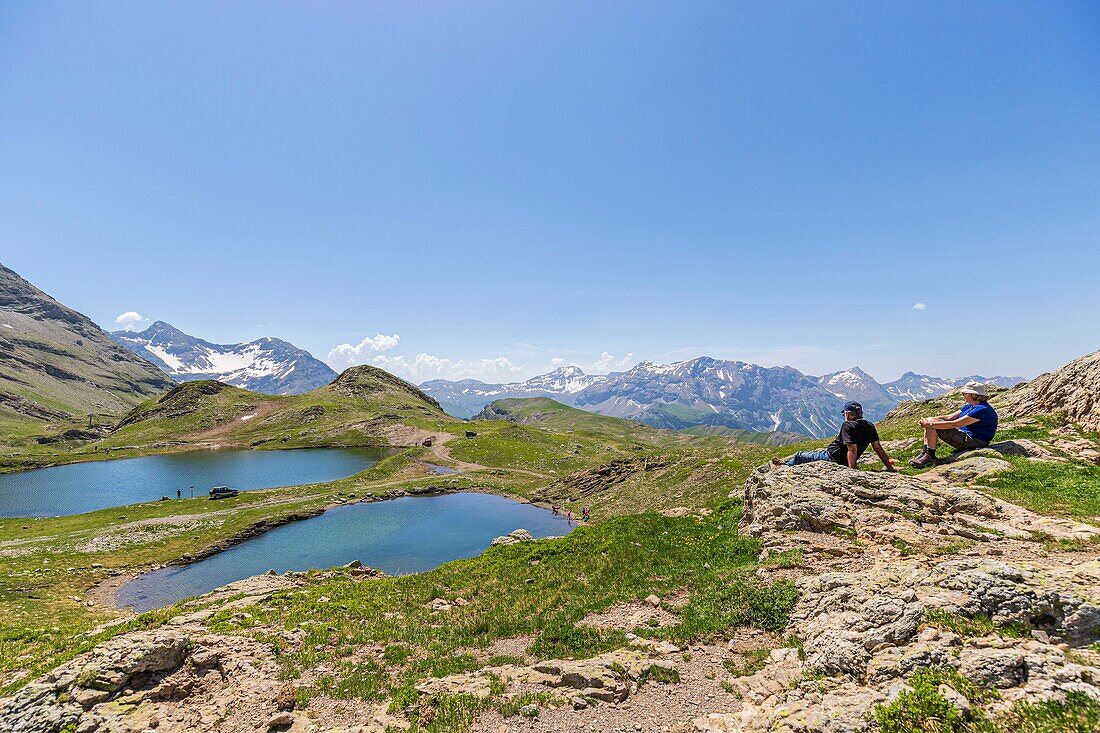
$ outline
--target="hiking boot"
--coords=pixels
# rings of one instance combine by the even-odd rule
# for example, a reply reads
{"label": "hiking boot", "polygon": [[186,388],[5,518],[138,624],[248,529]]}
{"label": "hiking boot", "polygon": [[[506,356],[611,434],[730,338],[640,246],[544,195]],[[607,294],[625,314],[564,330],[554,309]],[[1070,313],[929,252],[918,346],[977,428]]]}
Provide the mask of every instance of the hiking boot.
{"label": "hiking boot", "polygon": [[912,467],[917,468],[922,468],[935,465],[937,461],[936,456],[934,451],[931,451],[926,448],[923,452],[909,462]]}

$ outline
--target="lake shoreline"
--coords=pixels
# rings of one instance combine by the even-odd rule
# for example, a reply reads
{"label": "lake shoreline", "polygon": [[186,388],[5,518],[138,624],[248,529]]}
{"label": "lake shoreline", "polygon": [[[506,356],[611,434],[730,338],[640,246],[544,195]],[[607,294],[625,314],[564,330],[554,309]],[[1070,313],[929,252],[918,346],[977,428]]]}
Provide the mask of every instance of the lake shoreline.
{"label": "lake shoreline", "polygon": [[57,518],[91,513],[96,511],[184,498],[205,498],[210,486],[227,485],[245,492],[270,489],[315,486],[355,477],[396,454],[392,449],[320,447],[309,449],[252,450],[222,447],[218,449],[187,451],[135,457],[120,457],[99,461],[77,461],[0,475],[0,519]]}
{"label": "lake shoreline", "polygon": [[[197,452],[226,450],[275,453],[282,451],[334,449],[339,450],[381,450],[399,452],[409,446],[396,446],[388,444],[367,444],[343,445],[335,444],[279,446],[268,447],[230,443],[182,443],[174,444],[162,443],[147,447],[137,446],[123,446],[90,453],[45,457],[47,462],[38,463],[35,456],[26,456],[26,461],[12,455],[0,460],[0,476],[62,466],[159,456],[177,455]],[[135,453],[123,453],[131,450]]]}
{"label": "lake shoreline", "polygon": [[132,616],[140,615],[131,608],[118,605],[118,592],[125,585],[149,573],[172,567],[186,567],[224,552],[279,527],[312,518],[318,517],[335,508],[388,501],[408,497],[427,497],[466,493],[479,493],[501,497],[515,502],[549,510],[553,509],[550,503],[534,501],[490,486],[448,487],[431,486],[392,490],[381,494],[337,500],[326,505],[276,518],[266,519],[248,526],[231,536],[216,542],[200,550],[158,565],[109,577],[89,588],[86,595],[111,609]]}

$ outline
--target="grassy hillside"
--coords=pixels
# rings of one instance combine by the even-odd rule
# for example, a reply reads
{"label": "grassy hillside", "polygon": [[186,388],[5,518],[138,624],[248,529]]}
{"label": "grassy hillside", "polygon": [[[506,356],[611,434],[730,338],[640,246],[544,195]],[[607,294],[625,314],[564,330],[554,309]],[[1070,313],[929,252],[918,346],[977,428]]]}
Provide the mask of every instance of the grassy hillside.
{"label": "grassy hillside", "polygon": [[534,424],[557,432],[610,435],[657,444],[670,445],[685,442],[672,433],[633,421],[600,415],[565,405],[549,398],[512,398],[493,401],[474,420],[502,420],[522,424]]}
{"label": "grassy hillside", "polygon": [[253,447],[291,447],[321,445],[368,445],[383,442],[381,430],[394,424],[411,420],[450,420],[433,400],[408,383],[382,370],[369,366],[357,366],[346,370],[333,383],[301,395],[274,396],[264,395],[210,381],[189,382],[156,399],[145,402],[124,418],[105,445],[147,444],[163,440],[197,441],[215,439],[221,443]]}
{"label": "grassy hillside", "polygon": [[415,442],[415,426],[440,427],[456,421],[443,413],[436,402],[405,381],[372,366],[359,366],[348,369],[331,384],[301,395],[276,396],[264,395],[210,380],[182,383],[161,395],[143,402],[119,419],[104,438],[69,440],[40,444],[28,436],[10,441],[19,448],[0,459],[0,467],[23,468],[50,463],[95,460],[106,457],[124,457],[216,446],[266,449],[333,446],[369,446],[406,445]]}
{"label": "grassy hillside", "polygon": [[[529,637],[532,655],[582,655],[621,644],[621,635],[585,631],[576,620],[611,603],[687,588],[690,604],[673,612],[683,619],[676,638],[687,641],[745,623],[778,629],[793,598],[790,587],[761,585],[753,576],[757,546],[736,536],[739,504],[734,498],[750,471],[771,457],[825,441],[773,448],[728,440],[727,436],[695,437],[585,412],[545,399],[501,400],[484,419],[462,422],[449,417],[412,385],[371,367],[346,371],[334,384],[305,395],[271,398],[211,382],[190,383],[135,408],[107,439],[77,447],[69,455],[85,460],[116,446],[134,446],[112,455],[215,443],[266,448],[312,445],[416,444],[358,475],[326,484],[249,492],[218,503],[199,499],[131,505],[72,517],[0,520],[0,688],[12,688],[112,631],[82,635],[118,614],[100,603],[87,605],[88,592],[106,579],[199,553],[258,528],[320,511],[336,502],[408,491],[474,489],[556,504],[575,512],[591,506],[594,522],[568,538],[499,549],[419,575],[362,585],[338,574],[256,610],[250,623],[325,630],[324,637],[301,648],[341,657],[326,639],[338,637],[340,649],[397,648],[410,651],[408,665],[341,660],[302,700],[317,692],[337,697],[407,696],[410,683],[426,669],[452,671],[484,664],[468,652],[502,638]],[[1096,468],[1013,459],[1013,469],[986,480],[985,490],[1042,510],[1085,517],[1098,506]],[[917,417],[954,410],[955,397],[903,406],[879,426],[885,440],[910,439],[918,435]],[[475,599],[466,610],[452,614],[455,623],[440,631],[424,604],[433,597]],[[1035,437],[1052,435],[1042,422],[1008,426],[1004,434]],[[280,659],[289,673],[318,662],[297,652]],[[656,514],[674,507],[705,508],[714,512],[708,518],[686,511]],[[175,612],[154,612],[133,623],[157,624]],[[432,463],[456,468],[455,475],[432,475]],[[216,628],[238,623],[223,615],[212,620]],[[417,445],[425,435],[434,438],[431,448]],[[322,595],[339,603],[316,603]]]}
{"label": "grassy hillside", "polygon": [[120,415],[147,398],[169,388],[173,382],[154,366],[118,345],[92,321],[39,290],[11,270],[0,265],[0,423],[15,425],[70,426],[70,422],[85,423],[88,415]]}
{"label": "grassy hillside", "polygon": [[759,432],[722,426],[706,425],[698,425],[678,431],[687,434],[697,436],[712,436],[733,438],[741,442],[772,446],[791,445],[813,439],[811,437],[800,433],[778,431],[768,432]]}

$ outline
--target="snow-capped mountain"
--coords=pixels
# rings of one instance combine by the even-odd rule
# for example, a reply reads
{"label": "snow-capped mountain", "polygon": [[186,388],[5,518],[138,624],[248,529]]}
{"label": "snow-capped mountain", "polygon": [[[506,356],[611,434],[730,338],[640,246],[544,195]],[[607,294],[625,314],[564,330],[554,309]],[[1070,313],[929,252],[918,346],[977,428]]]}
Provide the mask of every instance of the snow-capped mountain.
{"label": "snow-capped mountain", "polygon": [[658,427],[680,429],[698,425],[714,425],[763,432],[775,431],[796,432],[822,437],[835,432],[839,425],[843,400],[820,386],[817,381],[790,367],[766,367],[742,362],[701,357],[664,366],[644,361],[626,372],[612,374],[576,394],[574,400],[576,407],[611,416],[633,419]]}
{"label": "snow-capped mountain", "polygon": [[984,384],[1002,387],[1012,387],[1026,380],[1022,377],[1011,377],[1001,376],[987,377],[979,375],[971,375],[962,377],[944,378],[906,372],[897,380],[882,385],[891,396],[895,398],[896,402],[930,399],[946,393],[971,381],[975,381]]}
{"label": "snow-capped mountain", "polygon": [[656,427],[679,429],[702,425],[761,431],[788,431],[823,437],[833,435],[839,426],[843,404],[850,399],[862,403],[866,418],[878,421],[902,401],[925,399],[941,395],[969,381],[1012,387],[1023,378],[970,376],[944,379],[906,372],[900,379],[883,385],[857,366],[817,378],[805,375],[790,367],[766,367],[740,362],[703,357],[665,365],[643,362],[629,370],[605,375],[587,375],[577,366],[564,367],[521,383],[489,384],[475,380],[433,380],[420,385],[422,390],[438,400],[446,411],[460,417],[472,417],[493,400],[520,397],[548,397],[577,408],[611,416],[637,420]]}
{"label": "snow-capped mountain", "polygon": [[212,379],[254,391],[270,394],[299,394],[330,383],[337,376],[334,371],[305,351],[285,341],[269,337],[242,344],[223,345],[215,344],[191,336],[162,321],[158,321],[142,332],[117,331],[110,334],[112,338],[127,349],[151,362],[176,381]]}
{"label": "snow-capped mountain", "polygon": [[432,380],[419,385],[422,390],[437,400],[446,412],[458,417],[467,418],[479,413],[488,403],[499,399],[533,397],[549,397],[567,404],[573,404],[572,396],[606,378],[600,375],[587,375],[577,366],[564,366],[546,374],[537,376],[523,382],[500,384],[489,384],[473,379],[456,381],[442,380]]}
{"label": "snow-capped mountain", "polygon": [[845,401],[854,400],[860,402],[864,409],[865,418],[873,421],[881,419],[894,407],[898,404],[898,400],[881,384],[857,366],[845,370],[825,375],[818,379],[818,384]]}
{"label": "snow-capped mountain", "polygon": [[457,381],[435,380],[420,385],[422,390],[436,398],[446,410],[460,417],[473,416],[492,400],[516,397],[547,397],[591,412],[637,420],[658,427],[680,429],[702,424],[760,431],[789,431],[823,436],[836,430],[843,401],[817,384],[816,380],[788,367],[767,368],[745,363],[704,357],[667,365],[644,362],[625,372],[589,376],[577,367],[565,367],[524,382],[494,385],[472,380]]}

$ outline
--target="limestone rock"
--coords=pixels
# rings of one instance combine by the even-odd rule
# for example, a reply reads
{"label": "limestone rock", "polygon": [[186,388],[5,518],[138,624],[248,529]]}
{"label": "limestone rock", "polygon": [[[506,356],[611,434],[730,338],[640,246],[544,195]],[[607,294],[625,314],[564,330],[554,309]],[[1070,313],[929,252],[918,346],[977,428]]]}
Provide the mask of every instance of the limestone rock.
{"label": "limestone rock", "polygon": [[1007,391],[990,401],[1005,416],[1026,416],[1038,414],[1062,413],[1072,422],[1089,431],[1100,431],[1100,350],[1091,354],[1081,357],[1051,373],[1044,374],[1029,382]]}
{"label": "limestone rock", "polygon": [[506,535],[496,537],[491,541],[490,546],[505,545],[510,545],[533,540],[533,537],[529,531],[525,529],[516,529]]}
{"label": "limestone rock", "polygon": [[489,696],[492,679],[498,679],[507,684],[537,685],[549,688],[566,688],[579,691],[573,696],[605,702],[621,702],[636,690],[639,683],[652,668],[659,667],[669,670],[675,669],[671,662],[654,658],[641,649],[621,649],[584,660],[548,660],[528,666],[507,665],[484,668],[475,672],[428,679],[417,685],[416,689],[423,694],[435,695],[452,694],[465,694],[484,698]]}

